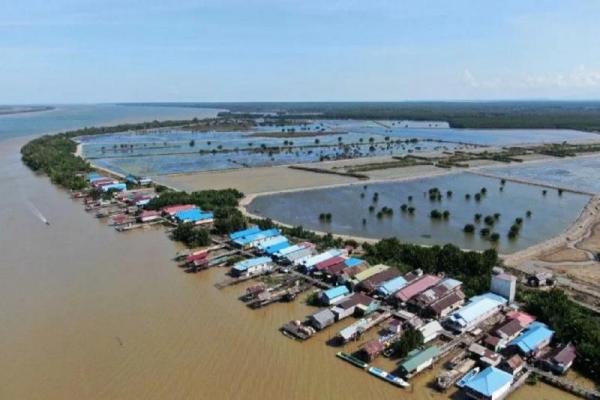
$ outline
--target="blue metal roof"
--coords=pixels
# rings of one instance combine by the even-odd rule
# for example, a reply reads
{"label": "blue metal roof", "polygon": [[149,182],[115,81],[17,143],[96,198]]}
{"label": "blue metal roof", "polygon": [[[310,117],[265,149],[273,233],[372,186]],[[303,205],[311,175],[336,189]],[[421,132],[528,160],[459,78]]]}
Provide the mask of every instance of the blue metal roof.
{"label": "blue metal roof", "polygon": [[468,380],[465,384],[466,387],[486,397],[491,397],[503,387],[512,382],[513,376],[510,374],[494,367],[488,367]]}
{"label": "blue metal roof", "polygon": [[292,245],[286,248],[282,249],[277,252],[277,256],[284,256],[286,255],[302,249],[304,248],[303,246],[296,244],[297,245]]}
{"label": "blue metal roof", "polygon": [[349,291],[347,287],[343,285],[339,286],[337,286],[330,289],[324,291],[323,294],[327,299],[331,300],[343,295],[349,294]]}
{"label": "blue metal roof", "polygon": [[539,348],[540,344],[551,339],[554,334],[554,331],[550,330],[547,325],[537,321],[530,324],[523,334],[510,342],[509,345],[516,345],[523,353],[528,354],[535,351]]}
{"label": "blue metal roof", "polygon": [[344,261],[347,267],[351,268],[359,265],[365,262],[364,261],[364,260],[357,258],[349,258]]}
{"label": "blue metal roof", "polygon": [[393,294],[399,290],[406,286],[407,282],[405,278],[400,276],[387,281],[380,285],[377,289],[378,292],[385,296],[388,296]]}
{"label": "blue metal roof", "polygon": [[253,226],[244,230],[234,232],[229,235],[230,240],[235,240],[252,234],[260,232],[262,230],[257,226]]}
{"label": "blue metal roof", "polygon": [[444,286],[450,290],[462,285],[462,282],[458,280],[450,278],[446,278],[441,282],[438,284]]}
{"label": "blue metal roof", "polygon": [[126,190],[127,187],[125,183],[112,183],[114,184],[110,184],[102,186],[102,191],[106,192],[110,190],[115,190],[119,191]]}
{"label": "blue metal roof", "polygon": [[282,242],[269,246],[264,249],[265,253],[271,255],[279,251],[288,247],[290,247],[287,239],[283,242]]}
{"label": "blue metal roof", "polygon": [[186,210],[180,211],[175,214],[176,218],[182,221],[195,222],[214,218],[212,212],[202,212],[202,210],[198,208],[193,208]]}
{"label": "blue metal roof", "polygon": [[288,242],[288,240],[285,236],[281,235],[277,235],[279,236],[274,236],[266,240],[258,245],[257,247],[262,250],[274,245],[285,242]]}
{"label": "blue metal roof", "polygon": [[255,258],[242,261],[234,265],[233,268],[239,271],[245,271],[252,267],[263,264],[272,262],[272,259],[269,257],[257,257],[259,258]]}
{"label": "blue metal roof", "polygon": [[242,246],[253,242],[258,240],[265,239],[270,237],[279,235],[279,230],[274,228],[268,230],[260,231],[256,233],[245,236],[234,240],[235,243]]}
{"label": "blue metal roof", "polygon": [[470,299],[469,303],[458,310],[450,316],[451,320],[455,321],[461,325],[465,326],[478,319],[480,315],[488,313],[491,310],[507,303],[507,300],[500,296],[490,293],[486,293],[479,296],[475,296]]}

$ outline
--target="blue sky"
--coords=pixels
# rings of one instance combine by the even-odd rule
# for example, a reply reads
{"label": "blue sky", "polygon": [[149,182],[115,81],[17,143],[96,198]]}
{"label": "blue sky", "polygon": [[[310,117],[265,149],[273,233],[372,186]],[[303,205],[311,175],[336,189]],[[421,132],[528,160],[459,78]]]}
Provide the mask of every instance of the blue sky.
{"label": "blue sky", "polygon": [[177,1],[0,0],[0,104],[135,101],[365,101],[480,99],[600,99],[600,1],[488,0],[391,1],[321,0],[239,0]]}

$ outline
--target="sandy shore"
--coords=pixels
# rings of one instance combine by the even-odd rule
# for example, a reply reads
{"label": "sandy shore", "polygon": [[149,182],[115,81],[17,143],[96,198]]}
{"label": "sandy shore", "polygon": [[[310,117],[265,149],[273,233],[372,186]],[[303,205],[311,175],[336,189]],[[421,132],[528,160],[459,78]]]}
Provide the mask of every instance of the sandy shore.
{"label": "sandy shore", "polygon": [[600,196],[593,196],[583,209],[577,219],[561,234],[551,239],[512,254],[503,256],[504,262],[508,265],[516,267],[527,261],[533,260],[542,257],[548,257],[562,247],[566,246],[573,246],[585,238],[589,237],[595,225],[600,223]]}

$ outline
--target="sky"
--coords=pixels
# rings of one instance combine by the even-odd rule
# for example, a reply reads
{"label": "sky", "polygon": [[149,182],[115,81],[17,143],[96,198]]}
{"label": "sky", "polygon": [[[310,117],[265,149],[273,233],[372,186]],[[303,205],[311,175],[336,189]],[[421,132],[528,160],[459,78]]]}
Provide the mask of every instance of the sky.
{"label": "sky", "polygon": [[195,1],[117,0],[0,0],[0,104],[190,101],[380,101],[431,100],[600,99],[600,0],[437,0],[220,0]]}

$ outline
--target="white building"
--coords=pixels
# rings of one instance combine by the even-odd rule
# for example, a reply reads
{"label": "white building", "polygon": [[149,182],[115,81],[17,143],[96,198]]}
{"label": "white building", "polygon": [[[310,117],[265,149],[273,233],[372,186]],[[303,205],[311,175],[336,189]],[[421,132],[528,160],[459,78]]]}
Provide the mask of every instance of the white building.
{"label": "white building", "polygon": [[499,312],[503,306],[507,304],[507,299],[492,293],[486,293],[479,296],[475,296],[470,299],[469,303],[459,309],[455,312],[451,314],[445,322],[446,326],[455,331],[464,332],[473,329],[482,322]]}
{"label": "white building", "polygon": [[507,299],[509,303],[513,303],[515,298],[516,292],[516,288],[517,278],[513,275],[502,273],[497,275],[492,275],[491,284],[491,292]]}

